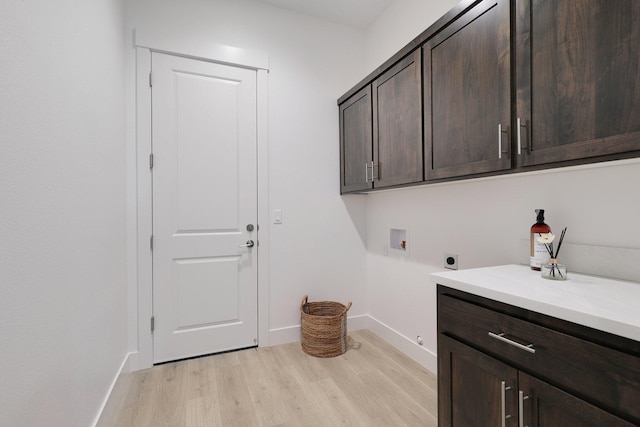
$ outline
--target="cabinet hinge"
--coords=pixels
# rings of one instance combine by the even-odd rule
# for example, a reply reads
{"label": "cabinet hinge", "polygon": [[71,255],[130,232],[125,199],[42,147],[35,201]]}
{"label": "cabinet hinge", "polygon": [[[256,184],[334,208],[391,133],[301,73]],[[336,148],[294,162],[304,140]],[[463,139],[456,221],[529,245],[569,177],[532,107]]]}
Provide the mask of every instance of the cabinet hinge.
{"label": "cabinet hinge", "polygon": [[151,332],[153,332],[155,328],[155,318],[153,315],[150,320],[150,326]]}
{"label": "cabinet hinge", "polygon": [[149,76],[149,87],[152,87],[152,74],[150,71]]}
{"label": "cabinet hinge", "polygon": [[154,161],[154,155],[151,153],[149,156],[149,165],[150,169],[153,169]]}
{"label": "cabinet hinge", "polygon": [[151,235],[150,238],[150,249],[152,252],[153,248],[153,235]]}

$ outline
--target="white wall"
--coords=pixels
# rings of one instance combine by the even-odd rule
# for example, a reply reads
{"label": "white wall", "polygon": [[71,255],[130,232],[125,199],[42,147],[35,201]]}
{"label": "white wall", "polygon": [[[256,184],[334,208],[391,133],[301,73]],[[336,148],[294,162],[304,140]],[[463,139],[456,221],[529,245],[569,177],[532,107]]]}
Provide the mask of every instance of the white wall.
{"label": "white wall", "polygon": [[92,423],[125,356],[126,344],[125,207],[123,36],[123,6],[121,0],[96,0],[91,2],[61,1],[4,1],[0,6],[0,306],[0,426],[86,426]]}
{"label": "white wall", "polygon": [[460,0],[395,0],[369,28],[366,33],[365,49],[366,57],[365,61],[367,72],[373,71],[421,33],[458,3]]}
{"label": "white wall", "polygon": [[[270,225],[269,325],[271,344],[296,339],[299,322],[298,303],[305,292],[312,298],[355,302],[350,315],[372,315],[371,327],[430,368],[435,369],[435,314],[434,285],[428,279],[429,272],[442,270],[443,251],[458,252],[462,268],[522,261],[520,244],[534,219],[533,209],[547,208],[549,223],[555,228],[569,226],[567,242],[638,247],[637,230],[631,221],[637,210],[637,200],[630,204],[605,194],[632,194],[632,183],[638,179],[638,162],[611,163],[603,167],[591,167],[459,182],[364,195],[338,196],[338,127],[336,99],[456,4],[454,0],[396,0],[366,33],[248,0],[190,0],[179,2],[172,0],[130,0],[127,14],[127,28],[158,38],[193,44],[217,43],[270,54],[269,91],[269,207],[283,209],[283,225]],[[382,249],[387,242],[389,227],[406,227],[409,231],[409,257],[385,256]],[[135,351],[135,283],[130,282],[130,349]],[[601,223],[612,211],[617,214],[613,231],[600,227],[597,232],[587,232],[589,224]],[[565,196],[553,201],[535,189],[543,188],[557,182]],[[127,80],[133,82],[134,49],[129,50]],[[597,207],[590,209],[595,192],[585,190],[585,183],[601,192]],[[128,123],[134,123],[132,97],[128,103]],[[426,339],[423,347],[413,344],[418,333]],[[129,131],[129,159],[135,142]],[[605,188],[602,182],[613,183],[614,189]]]}
{"label": "white wall", "polygon": [[[283,209],[283,225],[260,224],[270,228],[270,280],[258,286],[269,286],[269,317],[270,344],[299,339],[299,305],[303,294],[309,294],[310,300],[329,299],[344,302],[353,301],[352,315],[366,314],[365,295],[366,255],[364,247],[364,196],[345,204],[339,195],[338,110],[336,100],[364,73],[363,32],[256,2],[241,0],[153,0],[132,0],[128,2],[127,27],[149,37],[198,46],[212,43],[268,53],[270,58],[268,82],[269,203],[271,209]],[[128,53],[129,68],[126,78],[133,79],[134,50]],[[131,314],[130,336],[135,337],[135,304],[131,304]],[[131,283],[131,296],[136,283]]]}
{"label": "white wall", "polygon": [[[513,175],[490,179],[471,180],[367,195],[368,282],[369,314],[412,341],[420,333],[425,339],[424,349],[435,354],[436,346],[435,301],[435,285],[429,280],[428,273],[443,270],[443,256],[445,252],[458,253],[460,269],[513,263],[522,264],[527,262],[528,252],[521,242],[528,239],[529,228],[535,221],[535,208],[545,208],[547,223],[555,230],[568,226],[565,251],[569,251],[569,243],[640,249],[640,228],[637,220],[640,216],[640,200],[637,196],[637,183],[640,179],[640,161],[602,164],[594,167],[551,170],[543,173]],[[409,229],[408,257],[384,256],[384,245],[388,244],[389,227]],[[432,356],[429,366],[435,369],[435,361]],[[639,270],[635,280],[640,280]]]}
{"label": "white wall", "polygon": [[[640,248],[640,200],[636,184],[640,181],[640,161],[634,160],[567,169],[559,169],[530,174],[520,174],[486,179],[461,181],[371,194],[367,196],[368,306],[370,316],[396,333],[406,352],[418,354],[416,358],[435,371],[436,345],[435,286],[429,279],[428,273],[443,270],[444,251],[459,254],[459,268],[467,268],[514,263],[526,263],[528,255],[521,242],[528,239],[529,228],[535,221],[534,208],[545,208],[547,221],[555,231],[567,225],[566,243],[633,248]],[[398,0],[367,32],[367,61],[370,69],[374,69],[413,38],[454,5],[455,1],[432,1]],[[388,245],[389,227],[409,229],[409,256],[384,255],[384,246]],[[439,16],[429,16],[422,29],[406,28],[408,23],[415,22],[416,10],[424,10],[424,16],[437,9]],[[420,349],[414,342],[419,333],[426,341]],[[639,270],[635,280],[640,280]],[[625,270],[634,267],[626,265]]]}

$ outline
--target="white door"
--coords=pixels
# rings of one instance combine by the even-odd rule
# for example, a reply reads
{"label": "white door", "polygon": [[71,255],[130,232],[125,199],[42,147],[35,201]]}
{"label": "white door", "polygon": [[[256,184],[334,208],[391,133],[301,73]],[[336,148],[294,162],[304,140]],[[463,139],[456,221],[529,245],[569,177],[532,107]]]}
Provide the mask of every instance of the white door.
{"label": "white door", "polygon": [[256,71],[163,54],[152,53],[153,246],[153,273],[154,363],[229,350],[257,345],[257,247],[251,247],[251,242],[257,242],[256,81]]}

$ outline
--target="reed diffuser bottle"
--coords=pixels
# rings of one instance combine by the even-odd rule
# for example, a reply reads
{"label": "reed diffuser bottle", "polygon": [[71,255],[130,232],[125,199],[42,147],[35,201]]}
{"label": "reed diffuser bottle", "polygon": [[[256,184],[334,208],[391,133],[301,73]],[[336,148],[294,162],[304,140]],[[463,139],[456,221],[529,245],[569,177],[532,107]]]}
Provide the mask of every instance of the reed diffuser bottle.
{"label": "reed diffuser bottle", "polygon": [[539,234],[551,233],[551,229],[544,221],[544,210],[540,209],[536,209],[537,218],[536,223],[531,226],[530,237],[530,268],[533,270],[540,271],[542,265],[549,262],[549,254],[544,244],[537,241]]}

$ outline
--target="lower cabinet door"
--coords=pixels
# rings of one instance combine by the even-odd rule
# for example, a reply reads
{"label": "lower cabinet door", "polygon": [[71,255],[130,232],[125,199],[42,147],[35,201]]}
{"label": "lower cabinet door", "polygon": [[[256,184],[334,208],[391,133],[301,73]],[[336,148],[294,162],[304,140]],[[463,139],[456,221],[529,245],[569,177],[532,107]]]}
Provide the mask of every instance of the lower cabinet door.
{"label": "lower cabinet door", "polygon": [[518,405],[517,370],[505,364],[444,335],[440,335],[438,343],[438,374],[439,382],[438,399],[439,427],[497,426],[495,427],[505,427],[517,426]]}
{"label": "lower cabinet door", "polygon": [[521,400],[523,420],[522,425],[532,427],[558,426],[567,427],[631,427],[636,425],[619,418],[574,396],[526,374],[519,372],[519,388],[522,392]]}

